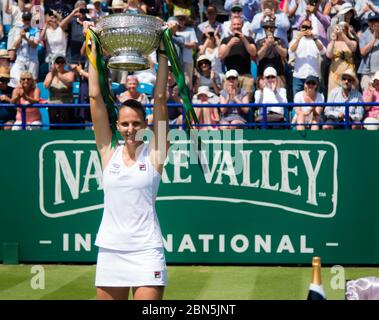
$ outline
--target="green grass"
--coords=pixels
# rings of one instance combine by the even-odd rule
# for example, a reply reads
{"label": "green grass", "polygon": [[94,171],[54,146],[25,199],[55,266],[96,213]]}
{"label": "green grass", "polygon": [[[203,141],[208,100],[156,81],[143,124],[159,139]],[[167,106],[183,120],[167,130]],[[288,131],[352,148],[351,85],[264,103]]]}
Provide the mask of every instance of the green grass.
{"label": "green grass", "polygon": [[[199,300],[226,299],[257,300],[264,299],[283,300],[281,299],[302,300],[306,298],[311,275],[311,268],[301,267],[265,267],[243,266],[168,266],[168,285],[165,292],[165,299],[172,300],[178,299]],[[45,289],[32,289],[31,285],[32,279],[36,274],[31,273],[32,265],[0,265],[0,299],[23,299],[32,300],[47,299],[52,300],[75,299],[95,299],[95,289],[94,285],[95,271],[95,266],[53,265],[44,265],[45,279]],[[331,289],[331,279],[335,276],[328,267],[323,267],[322,272],[323,283],[328,299],[344,299],[344,289]],[[345,279],[354,279],[365,276],[379,276],[379,268],[345,268]]]}

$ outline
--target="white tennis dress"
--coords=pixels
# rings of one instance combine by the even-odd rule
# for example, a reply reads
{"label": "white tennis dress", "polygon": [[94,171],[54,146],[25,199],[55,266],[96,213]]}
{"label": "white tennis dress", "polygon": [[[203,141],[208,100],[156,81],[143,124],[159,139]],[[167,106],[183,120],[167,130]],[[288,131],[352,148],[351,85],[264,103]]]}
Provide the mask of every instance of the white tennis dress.
{"label": "white tennis dress", "polygon": [[118,146],[103,172],[104,194],[104,213],[95,243],[99,248],[96,273],[96,286],[121,287],[128,287],[162,285],[166,285],[166,266],[163,247],[162,235],[155,208],[155,201],[161,177],[150,161],[148,154],[148,144],[143,144],[135,163],[130,167],[126,167],[122,157],[123,144]]}

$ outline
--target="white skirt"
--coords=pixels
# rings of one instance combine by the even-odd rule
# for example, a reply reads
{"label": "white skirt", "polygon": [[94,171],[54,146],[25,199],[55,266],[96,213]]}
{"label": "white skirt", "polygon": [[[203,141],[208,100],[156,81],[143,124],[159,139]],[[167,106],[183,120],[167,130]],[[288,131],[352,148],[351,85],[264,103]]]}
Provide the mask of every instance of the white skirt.
{"label": "white skirt", "polygon": [[153,286],[165,286],[167,275],[166,265],[163,248],[156,248],[134,251],[125,251],[113,250],[99,247],[98,259],[97,261],[95,285],[98,287],[130,287]]}

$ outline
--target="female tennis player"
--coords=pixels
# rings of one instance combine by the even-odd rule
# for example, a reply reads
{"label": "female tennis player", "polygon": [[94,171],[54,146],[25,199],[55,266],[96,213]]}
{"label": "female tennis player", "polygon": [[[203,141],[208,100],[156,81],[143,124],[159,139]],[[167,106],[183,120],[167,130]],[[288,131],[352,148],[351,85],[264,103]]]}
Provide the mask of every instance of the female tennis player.
{"label": "female tennis player", "polygon": [[[167,140],[168,116],[166,101],[166,86],[168,75],[168,62],[166,55],[158,54],[158,60],[159,64],[154,95],[154,109],[153,114],[154,136],[148,144],[136,139],[137,133],[147,127],[145,109],[142,104],[134,100],[126,100],[119,109],[117,128],[125,143],[112,147],[112,135],[107,110],[102,96],[96,71],[90,63],[89,70],[89,85],[90,107],[96,143],[102,162],[104,194],[104,210],[102,219],[95,243],[99,248],[96,272],[97,297],[102,300],[109,299],[128,299],[130,288],[135,299],[162,299],[166,282],[166,266],[161,232],[155,208],[155,201],[169,144]],[[96,52],[92,47],[92,53],[96,58]],[[160,51],[165,46],[161,42]]]}

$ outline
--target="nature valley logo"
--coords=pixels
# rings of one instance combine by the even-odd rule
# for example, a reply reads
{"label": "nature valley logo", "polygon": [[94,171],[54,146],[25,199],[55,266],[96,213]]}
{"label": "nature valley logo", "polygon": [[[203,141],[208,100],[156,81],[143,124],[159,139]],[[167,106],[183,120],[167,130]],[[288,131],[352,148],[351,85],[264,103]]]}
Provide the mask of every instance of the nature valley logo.
{"label": "nature valley logo", "polygon": [[[337,177],[338,163],[338,152],[335,144],[325,141],[287,140],[223,140],[219,141],[211,140],[207,154],[208,163],[203,166],[203,172],[196,170],[197,165],[191,165],[188,160],[190,156],[190,151],[177,149],[172,166],[166,166],[161,179],[165,185],[163,195],[160,191],[158,201],[176,201],[180,200],[228,202],[238,204],[242,203],[282,209],[286,211],[322,218],[331,218],[336,214],[338,193],[338,181]],[[229,146],[225,148],[212,148],[212,146]],[[196,184],[188,188],[188,184]],[[204,145],[209,142],[204,140]]]}
{"label": "nature valley logo", "polygon": [[[337,148],[333,143],[325,141],[285,140],[235,140],[213,141],[206,155],[210,156],[201,171],[198,164],[191,164],[189,151],[175,147],[179,145],[188,145],[188,141],[176,141],[170,151],[169,163],[165,166],[162,176],[162,184],[156,201],[180,201],[184,200],[213,202],[217,201],[258,206],[277,208],[285,211],[322,218],[330,218],[334,216],[337,208],[338,188],[337,174],[338,164]],[[40,171],[39,179],[40,193],[40,210],[45,216],[53,218],[87,212],[103,208],[103,184],[101,164],[94,141],[86,140],[56,140],[43,145],[39,151]],[[212,147],[218,145],[224,146],[220,148]]]}

